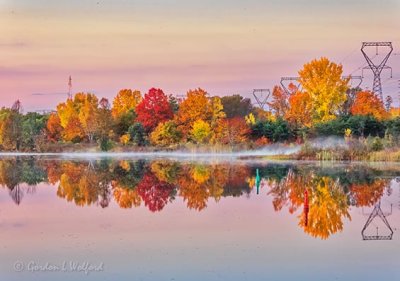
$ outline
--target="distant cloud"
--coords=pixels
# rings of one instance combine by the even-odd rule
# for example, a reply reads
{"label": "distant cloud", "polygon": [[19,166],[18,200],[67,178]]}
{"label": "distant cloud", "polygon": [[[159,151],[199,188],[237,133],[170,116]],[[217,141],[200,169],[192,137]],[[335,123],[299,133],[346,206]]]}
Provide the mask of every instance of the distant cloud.
{"label": "distant cloud", "polygon": [[36,72],[27,68],[19,67],[1,67],[0,65],[0,77],[14,76],[29,75],[33,75],[40,74]]}
{"label": "distant cloud", "polygon": [[17,42],[0,42],[0,48],[24,48],[29,46],[29,44],[25,42],[15,41]]}

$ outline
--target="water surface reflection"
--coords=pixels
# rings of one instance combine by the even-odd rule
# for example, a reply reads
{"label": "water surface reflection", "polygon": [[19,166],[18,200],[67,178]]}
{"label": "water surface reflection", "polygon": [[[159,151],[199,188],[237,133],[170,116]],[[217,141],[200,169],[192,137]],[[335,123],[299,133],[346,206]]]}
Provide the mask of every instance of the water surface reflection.
{"label": "water surface reflection", "polygon": [[[0,160],[0,185],[8,190],[10,196],[17,205],[23,204],[24,196],[34,194],[37,184],[45,183],[56,188],[58,197],[79,206],[93,205],[106,209],[113,200],[122,209],[145,207],[151,212],[161,212],[169,204],[181,197],[188,209],[199,211],[205,210],[210,201],[218,202],[227,197],[239,197],[264,196],[272,198],[273,209],[277,212],[287,211],[297,217],[298,225],[304,232],[313,237],[326,239],[332,235],[343,230],[345,221],[351,221],[350,208],[368,208],[372,209],[362,231],[363,238],[367,240],[383,238],[392,239],[393,232],[386,215],[380,208],[380,200],[385,195],[390,196],[393,191],[393,186],[399,174],[399,167],[355,165],[346,164],[338,165],[322,165],[311,163],[272,163],[247,161],[217,162],[176,161],[167,159],[137,160],[114,160],[105,158],[87,161],[31,157],[8,157]],[[366,234],[368,227],[377,216],[391,232],[384,236]]]}

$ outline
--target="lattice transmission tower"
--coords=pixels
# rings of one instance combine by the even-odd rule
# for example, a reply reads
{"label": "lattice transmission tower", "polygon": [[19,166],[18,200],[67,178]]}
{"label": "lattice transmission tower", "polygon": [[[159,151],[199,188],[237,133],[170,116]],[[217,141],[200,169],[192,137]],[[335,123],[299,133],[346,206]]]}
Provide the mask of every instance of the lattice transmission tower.
{"label": "lattice transmission tower", "polygon": [[265,105],[266,105],[271,93],[269,89],[254,89],[253,91],[253,95],[256,101],[256,102],[260,108],[264,110]]}
{"label": "lattice transmission tower", "polygon": [[299,81],[299,77],[281,77],[281,79],[280,83],[285,92],[289,95],[290,93],[289,89],[289,85],[292,84],[293,84],[299,91],[301,86]]}
{"label": "lattice transmission tower", "polygon": [[[361,70],[367,69],[371,69],[374,75],[372,91],[379,96],[382,102],[384,101],[382,89],[381,77],[381,73],[383,69],[390,69],[392,78],[392,68],[386,65],[387,62],[393,50],[392,42],[363,42],[362,44],[361,51],[367,62],[369,65],[365,67]],[[375,58],[378,54],[378,50],[383,49],[387,51],[383,58],[380,62],[374,62],[368,53],[365,51],[371,47],[376,47],[376,53]]]}

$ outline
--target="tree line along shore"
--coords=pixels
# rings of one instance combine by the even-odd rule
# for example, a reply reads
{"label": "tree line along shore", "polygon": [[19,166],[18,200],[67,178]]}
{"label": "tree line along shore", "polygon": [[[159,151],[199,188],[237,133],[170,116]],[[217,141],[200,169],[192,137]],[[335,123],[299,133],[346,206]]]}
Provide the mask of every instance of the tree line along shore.
{"label": "tree line along shore", "polygon": [[[59,104],[53,112],[46,114],[34,112],[23,113],[20,100],[16,101],[10,108],[3,107],[0,111],[0,151],[31,152],[110,151],[122,152],[129,151],[169,151],[173,150],[226,152],[256,149],[262,149],[274,143],[280,143],[284,146],[301,145],[300,149],[288,156],[274,156],[292,159],[329,160],[400,161],[400,108],[393,106],[392,98],[388,97],[383,101],[374,93],[360,88],[350,88],[350,78],[343,78],[342,65],[329,61],[326,57],[306,63],[299,72],[299,87],[291,83],[287,90],[275,85],[265,110],[252,105],[251,100],[240,95],[222,96],[211,96],[201,88],[187,91],[186,96],[180,99],[157,88],[152,88],[144,94],[137,90],[121,89],[111,102],[107,99],[98,97],[94,94],[81,92]],[[336,137],[335,145],[322,146],[312,140],[317,139],[324,143],[324,137]]]}

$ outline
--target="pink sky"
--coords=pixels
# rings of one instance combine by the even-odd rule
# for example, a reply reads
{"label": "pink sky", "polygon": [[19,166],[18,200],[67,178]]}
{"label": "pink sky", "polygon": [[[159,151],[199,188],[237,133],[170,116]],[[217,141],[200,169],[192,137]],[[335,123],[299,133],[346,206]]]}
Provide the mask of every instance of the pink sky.
{"label": "pink sky", "polygon": [[[237,1],[202,1],[202,3],[172,0],[160,1],[64,1],[23,1],[0,0],[0,106],[9,106],[18,98],[22,101],[25,111],[40,109],[52,109],[67,96],[60,95],[36,96],[32,93],[62,93],[68,90],[68,76],[72,75],[74,92],[87,91],[112,99],[121,88],[131,88],[145,91],[151,87],[159,87],[172,94],[181,94],[192,88],[202,87],[212,94],[224,95],[238,93],[249,96],[253,88],[271,88],[279,82],[281,76],[294,76],[304,63],[312,59],[324,56],[344,65],[345,74],[362,75],[357,69],[365,63],[360,51],[361,41],[393,41],[394,53],[400,53],[397,48],[400,44],[400,18],[400,6],[398,1],[331,1],[301,0],[271,1],[267,4],[263,1],[249,0],[244,4]],[[400,55],[393,55],[388,63],[393,67],[393,78],[389,80],[389,73],[383,73],[384,95],[391,94],[398,104],[398,80],[400,76]],[[372,87],[371,75],[367,75],[363,87]]]}

